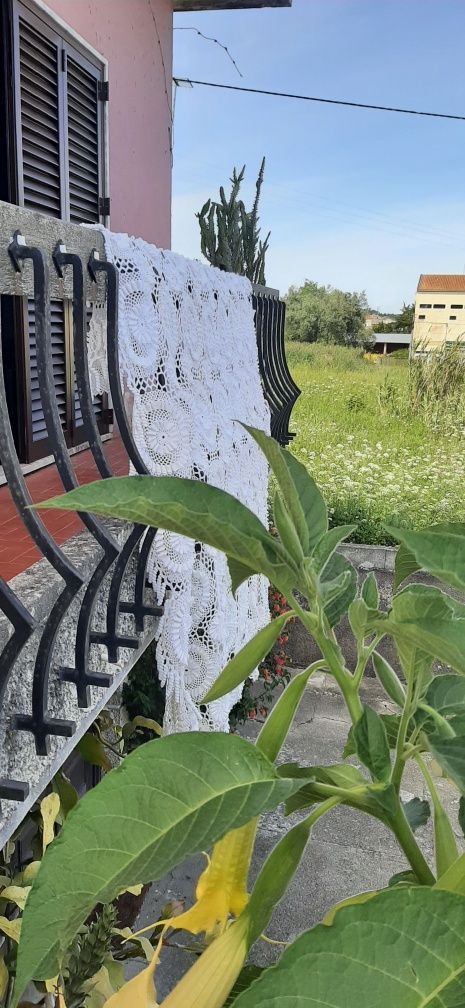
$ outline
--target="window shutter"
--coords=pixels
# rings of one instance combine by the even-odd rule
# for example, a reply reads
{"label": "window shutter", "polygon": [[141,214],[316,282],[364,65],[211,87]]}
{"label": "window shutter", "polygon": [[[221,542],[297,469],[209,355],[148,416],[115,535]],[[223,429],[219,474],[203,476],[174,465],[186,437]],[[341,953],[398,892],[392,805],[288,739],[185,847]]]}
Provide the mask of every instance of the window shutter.
{"label": "window shutter", "polygon": [[94,223],[100,220],[99,206],[101,165],[100,160],[100,133],[98,87],[99,75],[90,72],[78,62],[68,55],[67,62],[67,105],[70,220],[74,222]]}
{"label": "window shutter", "polygon": [[60,146],[58,72],[58,49],[53,41],[37,31],[20,18],[19,22],[20,92],[20,114],[23,190],[24,206],[57,217],[61,216],[62,201],[61,195]]}
{"label": "window shutter", "polygon": [[[104,199],[104,140],[102,103],[107,97],[103,81],[103,66],[64,33],[54,19],[29,5],[29,0],[13,0],[15,15],[16,88],[15,92],[18,163],[18,200],[29,209],[77,223],[97,223],[107,212]],[[51,313],[53,367],[57,402],[67,442],[71,447],[83,443],[82,414],[75,381],[71,302],[53,302]],[[37,380],[34,305],[29,301],[23,310],[21,332],[21,353],[27,375],[22,428],[26,433],[26,462],[48,455],[50,450]],[[94,403],[96,417],[102,433],[109,429],[102,396],[97,396]]]}
{"label": "window shutter", "polygon": [[[29,301],[27,305],[29,370],[31,411],[30,416],[30,429],[31,457],[37,458],[46,453],[43,442],[48,442],[48,435],[41,402],[37,372],[37,364],[35,322],[33,302]],[[63,428],[67,430],[67,354],[65,324],[65,312],[64,301],[52,301],[51,308],[52,359],[55,389],[58,407]]]}

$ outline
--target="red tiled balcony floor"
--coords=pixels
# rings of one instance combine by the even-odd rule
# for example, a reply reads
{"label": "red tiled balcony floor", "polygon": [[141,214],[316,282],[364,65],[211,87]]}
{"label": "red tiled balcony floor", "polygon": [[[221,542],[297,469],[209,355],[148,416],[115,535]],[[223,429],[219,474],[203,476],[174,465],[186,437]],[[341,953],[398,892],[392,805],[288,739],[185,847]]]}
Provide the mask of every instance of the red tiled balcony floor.
{"label": "red tiled balcony floor", "polygon": [[[7,486],[0,486],[0,575],[7,581],[19,574],[41,558],[40,554],[19,517]],[[33,502],[37,502],[63,492],[63,487],[54,464],[27,475],[26,483]],[[58,511],[42,511],[41,516],[44,524],[59,546],[84,528],[76,514]],[[115,476],[128,474],[128,458],[118,434],[104,445],[105,454]],[[79,484],[87,484],[100,477],[90,451],[85,450],[72,456],[71,460]]]}

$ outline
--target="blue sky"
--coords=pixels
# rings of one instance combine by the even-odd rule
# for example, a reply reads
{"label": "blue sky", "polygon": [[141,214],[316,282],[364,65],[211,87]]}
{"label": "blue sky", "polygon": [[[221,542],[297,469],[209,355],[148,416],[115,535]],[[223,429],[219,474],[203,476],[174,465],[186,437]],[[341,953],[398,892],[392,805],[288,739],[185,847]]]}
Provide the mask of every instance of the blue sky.
{"label": "blue sky", "polygon": [[[173,249],[187,255],[200,258],[198,224],[193,213],[230,178],[232,167],[246,163],[248,182],[243,193],[249,200],[262,154],[267,155],[266,175],[261,208],[262,230],[272,230],[266,282],[284,291],[307,278],[349,290],[366,290],[371,307],[390,312],[413,300],[419,273],[465,272],[465,123],[322,105],[196,87],[176,91],[173,188]],[[465,115],[465,81],[463,67],[465,0],[294,0],[292,8],[175,15],[175,27],[194,26],[228,46],[244,76],[242,81],[221,49],[187,31],[174,31],[174,72],[177,76],[351,100]]]}

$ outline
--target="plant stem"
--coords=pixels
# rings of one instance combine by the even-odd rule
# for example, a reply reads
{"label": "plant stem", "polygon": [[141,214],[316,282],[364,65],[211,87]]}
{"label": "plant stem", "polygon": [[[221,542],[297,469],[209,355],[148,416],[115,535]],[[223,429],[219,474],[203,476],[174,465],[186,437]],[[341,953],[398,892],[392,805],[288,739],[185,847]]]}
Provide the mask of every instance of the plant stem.
{"label": "plant stem", "polygon": [[293,608],[319,648],[330,673],[334,678],[342,693],[353,724],[357,722],[362,715],[363,710],[353,678],[339,659],[337,642],[331,638],[335,635],[331,632],[331,637],[327,635],[321,610],[318,614],[307,612],[293,599]]}
{"label": "plant stem", "polygon": [[414,690],[414,684],[413,669],[410,669],[410,673],[407,677],[407,689],[404,708],[402,713],[397,740],[395,761],[391,776],[392,783],[399,793],[403,773],[405,760],[404,751],[411,714]]}
{"label": "plant stem", "polygon": [[311,827],[324,815],[332,808],[341,803],[341,798],[339,797],[333,796],[320,803],[315,808],[304,821],[307,826]]}
{"label": "plant stem", "polygon": [[389,823],[398,841],[408,860],[420,883],[426,885],[432,886],[436,880],[422,852],[415,839],[407,820],[403,809],[400,800],[397,798],[397,808],[395,816],[389,819]]}

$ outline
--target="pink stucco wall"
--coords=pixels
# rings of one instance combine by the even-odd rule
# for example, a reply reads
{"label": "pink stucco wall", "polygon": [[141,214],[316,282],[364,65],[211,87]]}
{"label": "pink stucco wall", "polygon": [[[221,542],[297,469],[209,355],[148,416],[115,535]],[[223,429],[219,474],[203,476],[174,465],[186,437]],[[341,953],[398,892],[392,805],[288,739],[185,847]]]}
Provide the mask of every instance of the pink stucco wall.
{"label": "pink stucco wall", "polygon": [[172,0],[50,0],[46,4],[107,59],[110,90],[109,115],[109,192],[111,199],[111,229],[140,236],[165,248],[170,247],[171,197],[170,111],[171,101],[172,53]]}

